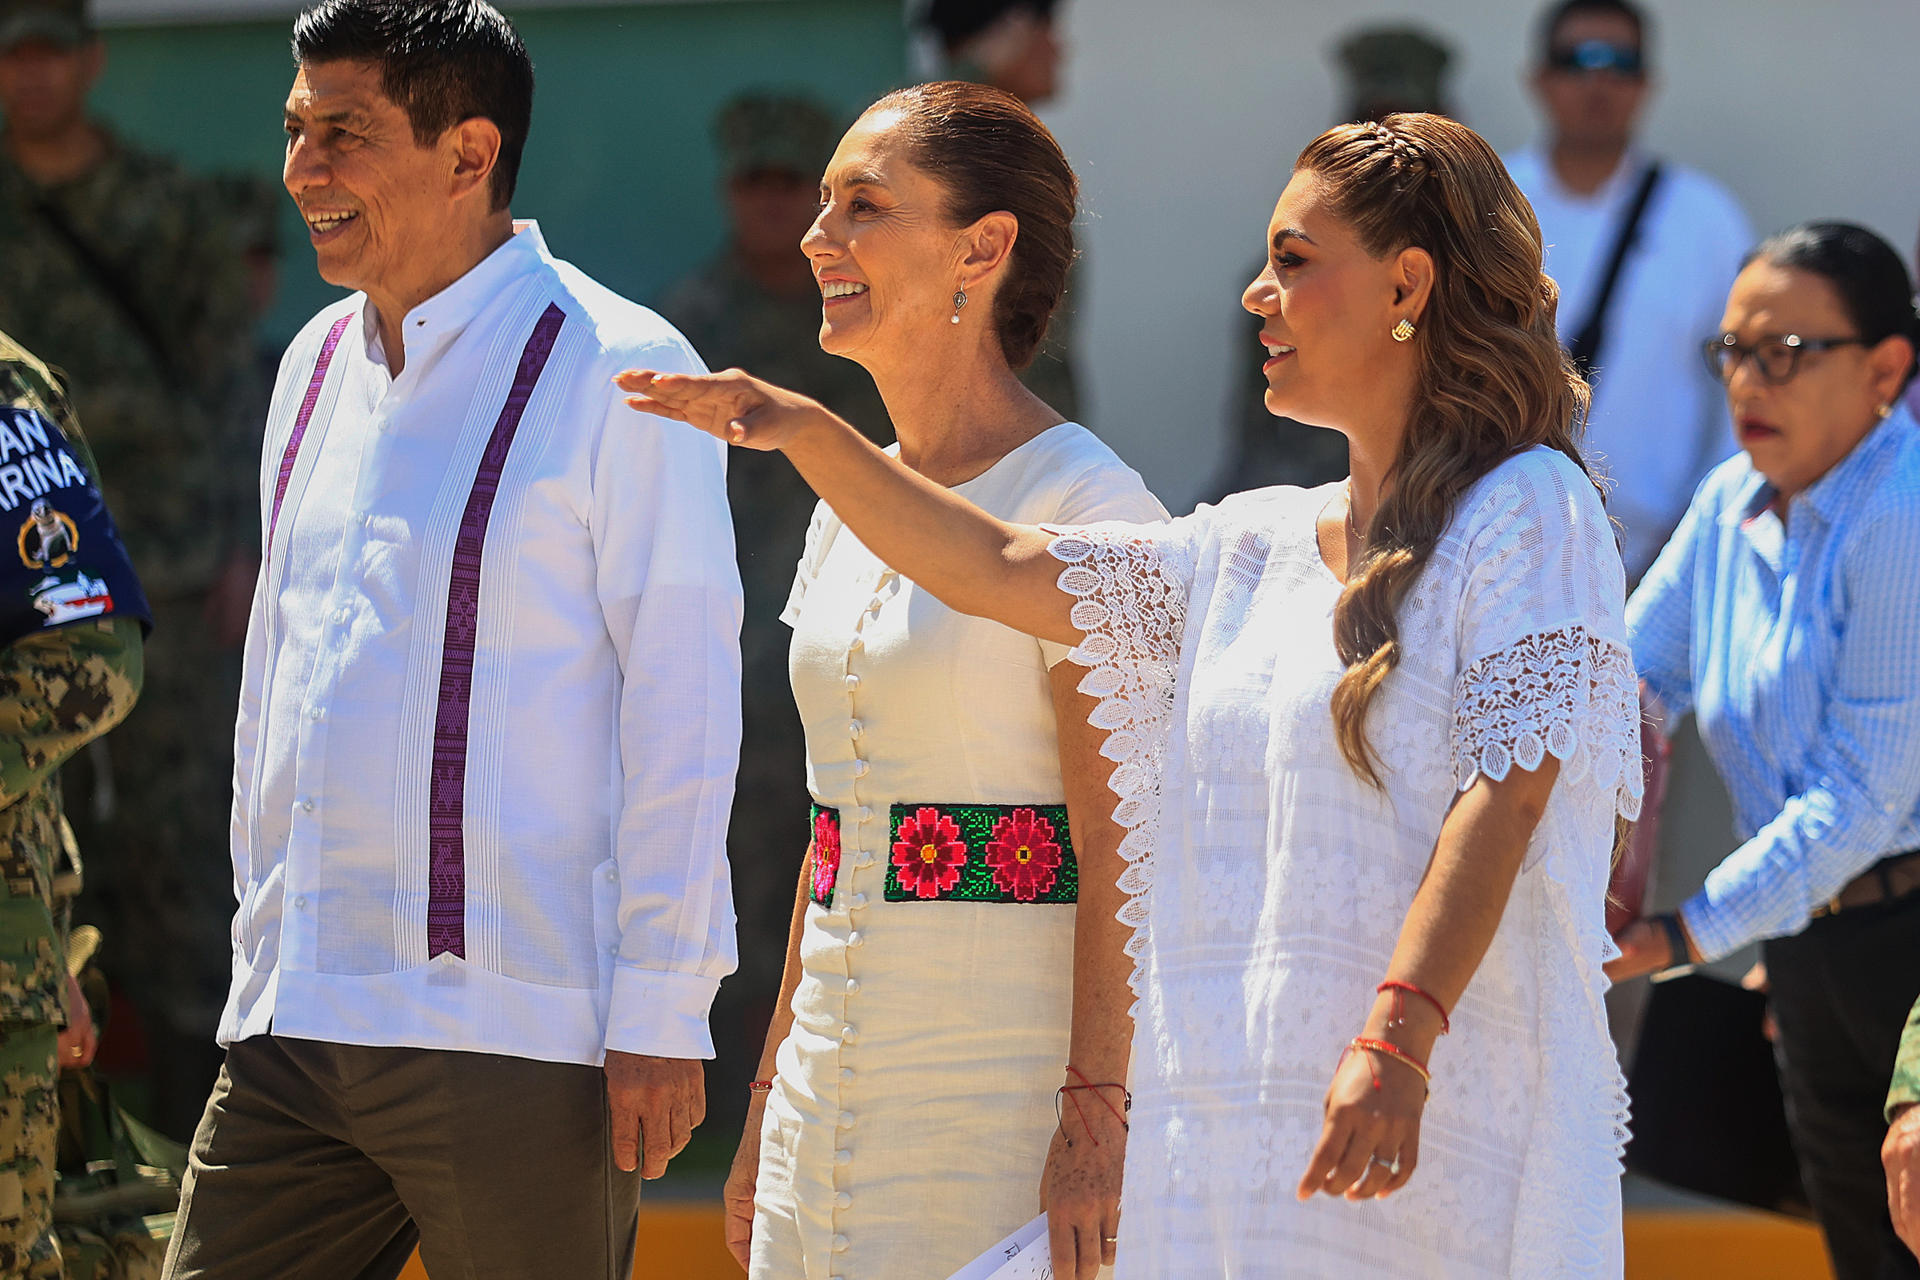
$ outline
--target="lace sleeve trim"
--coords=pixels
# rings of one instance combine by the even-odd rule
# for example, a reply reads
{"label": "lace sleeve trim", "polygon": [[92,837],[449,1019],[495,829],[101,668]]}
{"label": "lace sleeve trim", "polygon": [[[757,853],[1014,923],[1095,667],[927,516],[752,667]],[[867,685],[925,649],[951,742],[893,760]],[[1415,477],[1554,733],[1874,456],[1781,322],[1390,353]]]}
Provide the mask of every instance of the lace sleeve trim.
{"label": "lace sleeve trim", "polygon": [[1072,599],[1071,621],[1084,635],[1069,657],[1089,669],[1078,690],[1100,700],[1089,722],[1108,733],[1101,754],[1116,764],[1107,784],[1117,798],[1113,820],[1126,831],[1118,850],[1127,865],[1118,883],[1127,899],[1116,917],[1134,930],[1125,950],[1135,963],[1128,982],[1137,1000],[1142,991],[1142,967],[1154,853],[1158,844],[1163,780],[1170,733],[1173,698],[1186,610],[1186,587],[1153,541],[1144,537],[1083,530],[1060,534],[1050,543],[1050,553],[1066,565],[1057,582]]}
{"label": "lace sleeve trim", "polygon": [[1592,785],[1613,795],[1618,813],[1631,820],[1639,815],[1644,784],[1640,747],[1638,687],[1629,651],[1621,644],[1595,635],[1579,624],[1531,634],[1472,663],[1456,681],[1452,743],[1457,785],[1464,792],[1481,773],[1498,782],[1516,765],[1531,772],[1550,754],[1563,763],[1565,782],[1591,780]]}

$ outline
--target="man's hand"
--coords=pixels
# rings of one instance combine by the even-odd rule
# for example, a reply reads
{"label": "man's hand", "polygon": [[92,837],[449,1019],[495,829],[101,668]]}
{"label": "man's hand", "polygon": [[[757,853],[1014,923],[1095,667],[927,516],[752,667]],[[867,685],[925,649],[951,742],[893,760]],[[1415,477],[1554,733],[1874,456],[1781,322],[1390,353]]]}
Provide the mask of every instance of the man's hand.
{"label": "man's hand", "polygon": [[1881,1156],[1887,1179],[1888,1202],[1894,1228],[1902,1242],[1920,1257],[1920,1107],[1909,1103],[1897,1112],[1882,1144]]}
{"label": "man's hand", "polygon": [[244,643],[260,567],[259,558],[250,551],[233,552],[222,565],[207,595],[204,607],[204,619],[217,645],[223,648],[237,648]]}
{"label": "man's hand", "polygon": [[57,1048],[58,1066],[64,1070],[78,1070],[89,1066],[94,1059],[97,1048],[96,1030],[90,1009],[77,978],[70,974],[67,978],[67,994],[66,998],[68,1025],[58,1033]]}
{"label": "man's hand", "polygon": [[663,1176],[669,1160],[686,1146],[693,1128],[705,1119],[704,1070],[700,1060],[670,1059],[631,1054],[609,1049],[606,1055],[605,1070],[612,1121],[612,1140],[616,1165],[629,1173],[638,1166],[643,1178],[651,1180]]}

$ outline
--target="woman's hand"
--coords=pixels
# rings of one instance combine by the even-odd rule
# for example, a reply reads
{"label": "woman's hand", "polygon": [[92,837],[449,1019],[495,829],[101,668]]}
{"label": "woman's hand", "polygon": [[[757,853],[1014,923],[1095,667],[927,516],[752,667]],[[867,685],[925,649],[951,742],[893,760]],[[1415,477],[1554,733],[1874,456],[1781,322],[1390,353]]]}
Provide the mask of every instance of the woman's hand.
{"label": "woman's hand", "polygon": [[1318,1191],[1354,1201],[1385,1196],[1407,1184],[1417,1164],[1420,1122],[1426,1099],[1427,1083],[1411,1066],[1390,1057],[1355,1048],[1344,1054],[1328,1091],[1322,1135],[1297,1190],[1298,1199],[1305,1201]]}
{"label": "woman's hand", "polygon": [[723,1189],[723,1203],[727,1249],[744,1271],[749,1270],[752,1230],[765,1094],[755,1094],[748,1110],[743,1134]]}
{"label": "woman's hand", "polygon": [[[1622,954],[1604,965],[1604,971],[1609,979],[1616,984],[1679,965],[1698,962],[1699,957],[1694,953],[1690,938],[1684,954],[1676,954],[1668,931],[1654,917],[1644,917],[1627,924],[1614,939]],[[1680,928],[1685,935],[1684,920]]]}
{"label": "woman's hand", "polygon": [[1047,1213],[1053,1274],[1061,1280],[1093,1280],[1101,1266],[1114,1264],[1127,1133],[1126,1124],[1091,1092],[1082,1092],[1080,1112],[1065,1103],[1061,1128],[1055,1131],[1046,1160],[1040,1192],[1040,1208]]}
{"label": "woman's hand", "polygon": [[629,393],[626,403],[633,409],[691,425],[729,444],[766,451],[784,448],[802,429],[833,421],[833,416],[817,402],[755,378],[738,369],[705,375],[663,374],[647,370],[630,370],[615,376],[616,386]]}

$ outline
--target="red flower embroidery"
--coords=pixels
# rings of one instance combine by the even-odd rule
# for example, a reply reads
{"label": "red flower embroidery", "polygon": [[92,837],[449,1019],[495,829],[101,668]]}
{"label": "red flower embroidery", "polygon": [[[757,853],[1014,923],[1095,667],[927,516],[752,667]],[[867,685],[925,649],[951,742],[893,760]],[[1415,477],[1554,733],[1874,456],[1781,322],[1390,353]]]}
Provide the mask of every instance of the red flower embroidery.
{"label": "red flower embroidery", "polygon": [[959,880],[967,859],[967,848],[953,819],[932,807],[922,807],[900,823],[890,860],[897,869],[899,882],[922,900],[934,899],[952,890]]}
{"label": "red flower embroidery", "polygon": [[821,905],[829,905],[841,856],[841,836],[837,814],[830,810],[823,810],[814,819],[813,899]]}
{"label": "red flower embroidery", "polygon": [[1053,824],[1030,808],[1018,808],[997,823],[986,847],[985,861],[992,871],[994,882],[1001,891],[1011,893],[1017,901],[1032,902],[1053,887],[1063,857]]}

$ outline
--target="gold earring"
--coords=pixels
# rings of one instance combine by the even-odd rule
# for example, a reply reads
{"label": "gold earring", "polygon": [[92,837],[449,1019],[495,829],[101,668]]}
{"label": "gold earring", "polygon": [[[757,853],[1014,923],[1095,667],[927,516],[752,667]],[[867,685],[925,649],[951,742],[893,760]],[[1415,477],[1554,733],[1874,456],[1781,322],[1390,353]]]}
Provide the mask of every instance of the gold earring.
{"label": "gold earring", "polygon": [[953,296],[954,312],[950,319],[950,323],[956,325],[960,324],[960,310],[967,304],[968,298],[964,290],[957,290]]}
{"label": "gold earring", "polygon": [[1893,406],[1889,403],[1882,403],[1877,406],[1876,412],[1881,419],[1885,419],[1890,416],[1893,411]]}
{"label": "gold earring", "polygon": [[1402,318],[1391,331],[1391,335],[1395,341],[1403,343],[1408,341],[1416,334],[1416,328],[1408,319]]}

